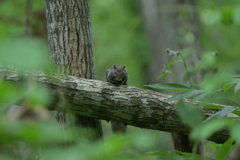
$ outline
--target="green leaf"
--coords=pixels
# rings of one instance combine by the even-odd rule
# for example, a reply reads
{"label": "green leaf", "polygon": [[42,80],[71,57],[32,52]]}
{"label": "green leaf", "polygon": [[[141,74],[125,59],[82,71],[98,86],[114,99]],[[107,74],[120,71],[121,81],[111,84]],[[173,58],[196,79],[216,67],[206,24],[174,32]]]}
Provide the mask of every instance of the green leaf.
{"label": "green leaf", "polygon": [[166,102],[178,100],[185,98],[191,97],[199,94],[205,92],[201,90],[194,90],[190,92],[177,94],[166,100],[165,99]]}
{"label": "green leaf", "polygon": [[226,108],[224,106],[220,105],[210,104],[204,105],[205,108],[212,109],[221,109]]}
{"label": "green leaf", "polygon": [[239,135],[240,131],[240,124],[238,123],[237,123],[232,126],[230,132],[231,130],[231,136],[239,142],[240,140],[240,133]]}
{"label": "green leaf", "polygon": [[182,156],[179,155],[171,151],[161,150],[160,150],[156,152],[149,152],[142,155],[140,156],[157,156],[170,159],[173,160],[188,160]]}
{"label": "green leaf", "polygon": [[228,98],[230,101],[234,103],[238,106],[240,106],[239,102],[238,102],[235,100],[231,98]]}
{"label": "green leaf", "polygon": [[202,159],[207,160],[213,160],[213,158],[211,158],[200,155],[192,153],[183,152],[179,151],[175,151],[178,153],[182,155],[189,160],[189,159],[196,160],[204,160]]}
{"label": "green leaf", "polygon": [[233,79],[235,75],[230,72],[226,72],[222,71],[224,72],[219,72],[213,75],[210,75],[206,76],[201,84],[201,87],[203,90],[211,92],[216,90],[216,88],[217,90],[219,86],[220,88],[222,84],[227,83],[225,82],[230,80],[228,79]]}
{"label": "green leaf", "polygon": [[207,152],[208,154],[211,144],[211,143],[209,143],[205,145],[206,154]]}
{"label": "green leaf", "polygon": [[234,138],[231,138],[227,140],[222,146],[219,150],[217,156],[216,155],[216,160],[225,160],[229,153],[232,148],[233,144],[232,146],[234,140],[232,139]]}
{"label": "green leaf", "polygon": [[239,117],[240,117],[240,111],[238,111],[238,109],[232,112],[233,113]]}
{"label": "green leaf", "polygon": [[231,126],[235,121],[232,119],[215,119],[213,120],[206,122],[208,123],[201,124],[201,125],[194,128],[193,129],[190,134],[190,138],[194,140],[206,139],[210,137],[211,135],[217,131],[218,131],[228,126]]}
{"label": "green leaf", "polygon": [[218,144],[214,142],[210,142],[209,144],[208,142],[206,149],[207,147],[206,152],[206,154],[209,150],[211,146],[211,150],[213,154],[214,153],[215,155],[217,148],[217,146],[221,147],[222,145],[223,144]]}
{"label": "green leaf", "polygon": [[216,143],[213,142],[212,145],[212,151],[215,155],[217,147]]}
{"label": "green leaf", "polygon": [[191,102],[192,104],[198,101],[203,98],[208,94],[205,93],[203,93],[194,98]]}
{"label": "green leaf", "polygon": [[237,109],[238,108],[229,107],[227,107],[225,108],[220,111],[215,113],[210,116],[205,120],[204,119],[203,123],[209,121],[210,119],[217,118],[221,118],[225,116],[230,113],[231,113]]}
{"label": "green leaf", "polygon": [[217,147],[221,147],[223,145],[221,144],[217,144],[219,143],[212,142],[212,151],[215,155],[216,154],[217,148]]}
{"label": "green leaf", "polygon": [[145,86],[156,89],[166,90],[173,91],[184,92],[188,92],[193,90],[193,89],[183,85],[174,83],[164,83],[162,84],[153,84],[145,85]]}
{"label": "green leaf", "polygon": [[180,60],[176,60],[178,61],[173,61],[168,63],[167,65],[167,69],[170,69],[168,68],[175,64],[178,63],[182,63],[182,61]]}
{"label": "green leaf", "polygon": [[154,150],[156,150],[157,143],[159,136],[161,132],[162,131],[157,131],[157,133],[154,143]]}
{"label": "green leaf", "polygon": [[166,76],[168,73],[170,74],[173,74],[171,70],[164,70],[164,72],[158,77],[155,79],[157,80],[163,77],[167,77]]}
{"label": "green leaf", "polygon": [[233,22],[233,6],[226,6],[222,8],[221,11],[221,20],[223,24],[228,25],[232,24]]}
{"label": "green leaf", "polygon": [[235,95],[239,90],[240,88],[240,83],[239,83],[234,87],[234,91]]}
{"label": "green leaf", "polygon": [[161,78],[166,76],[168,74],[165,72],[163,73],[159,76],[155,79],[157,80]]}
{"label": "green leaf", "polygon": [[197,108],[195,108],[189,105],[185,104],[181,102],[179,103],[175,106],[175,107],[179,115],[181,122],[187,125],[192,128],[197,126],[201,123],[204,118],[204,116],[201,110]]}
{"label": "green leaf", "polygon": [[[236,104],[236,105],[240,107],[240,105],[238,101],[231,98],[227,98],[232,102]],[[238,107],[236,110],[231,113],[233,113],[240,117],[240,112]]]}
{"label": "green leaf", "polygon": [[224,92],[227,92],[229,89],[230,88],[236,83],[232,82],[231,83],[223,84],[223,88]]}

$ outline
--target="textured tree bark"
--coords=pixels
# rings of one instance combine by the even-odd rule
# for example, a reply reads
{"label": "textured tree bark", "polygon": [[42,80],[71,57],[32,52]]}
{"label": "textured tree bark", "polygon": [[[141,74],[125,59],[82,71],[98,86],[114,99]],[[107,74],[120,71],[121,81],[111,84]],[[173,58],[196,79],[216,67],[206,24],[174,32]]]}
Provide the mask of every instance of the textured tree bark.
{"label": "textured tree bark", "polygon": [[[48,75],[42,73],[38,74],[31,74],[31,79],[46,85],[52,95],[51,104],[47,107],[51,110],[63,111],[65,112],[76,113],[83,116],[111,121],[116,121],[121,123],[138,127],[164,131],[175,133],[180,133],[184,135],[189,135],[189,128],[182,124],[174,108],[175,102],[165,102],[165,100],[172,96],[157,92],[125,85],[117,87],[106,82],[96,80],[84,79],[72,76]],[[8,81],[15,82],[21,81],[21,78],[26,79],[27,74],[21,76],[18,72],[4,69],[0,65],[0,77]],[[208,139],[217,143],[223,143],[229,138],[229,134],[227,130],[221,130]],[[216,112],[216,110],[202,110],[207,118]],[[232,114],[228,114],[226,118],[237,118]],[[221,105],[227,107],[229,106]]]}
{"label": "textured tree bark", "polygon": [[[145,17],[146,25],[146,29],[150,38],[152,49],[152,61],[149,72],[151,79],[149,79],[149,82],[153,82],[160,75],[164,65],[166,65],[168,61],[172,61],[176,57],[171,57],[165,52],[166,48],[170,48],[174,50],[178,50],[183,51],[183,49],[191,50],[192,54],[185,59],[187,65],[192,68],[199,60],[199,54],[202,48],[200,43],[198,34],[199,26],[199,18],[195,8],[195,0],[167,0],[169,1],[161,0],[142,0],[143,8],[143,12]],[[173,134],[172,137],[175,149],[181,151],[188,152],[192,150],[192,146],[184,135]],[[187,83],[184,80],[186,76],[184,66],[180,63],[176,64],[171,68],[181,82],[182,83]],[[175,78],[168,76],[167,82],[177,82]],[[197,75],[197,82],[201,82],[201,76]],[[202,155],[203,148],[200,148],[198,153]],[[186,35],[189,37],[186,41]],[[184,144],[184,139],[186,140]],[[163,82],[163,79],[160,80]],[[161,64],[161,66],[158,65]]]}
{"label": "textured tree bark", "polygon": [[[90,11],[89,0],[45,0],[47,20],[48,38],[50,46],[50,55],[52,66],[53,72],[60,74],[72,75],[74,76],[91,79],[95,79],[95,69],[93,49],[93,43],[91,25],[91,18]],[[102,130],[101,126],[100,121],[96,120],[92,118],[84,117],[78,115],[75,122],[76,126],[83,126],[93,128],[96,132],[97,138],[102,136]],[[61,123],[65,123],[66,118],[64,113],[57,113],[56,116],[57,120]]]}
{"label": "textured tree bark", "polygon": [[50,47],[50,51],[51,61],[54,66],[53,68],[56,73],[63,73],[71,75],[93,79],[95,78],[95,69],[93,49],[93,45],[91,25],[91,19],[89,1],[87,0],[45,0],[46,7],[47,21],[48,36]]}
{"label": "textured tree bark", "polygon": [[[199,55],[202,49],[201,44],[199,40],[199,18],[197,12],[195,8],[195,0],[172,0],[167,3],[162,1],[160,4],[161,9],[171,11],[165,13],[161,12],[161,23],[165,31],[164,33],[166,42],[169,48],[182,51],[185,49],[190,50],[190,56],[186,57],[185,61],[188,67],[188,70],[195,67],[199,60]],[[172,138],[174,145],[175,150],[192,153],[193,147],[189,139],[186,135],[176,134],[172,134]],[[179,63],[173,66],[172,69],[173,71],[179,79],[182,84],[187,83],[184,65]],[[199,154],[204,155],[204,149],[202,144],[198,145],[197,153]],[[198,75],[197,82],[201,82],[201,77],[202,76]],[[169,82],[173,82],[177,80],[172,79],[168,79]],[[190,36],[189,40],[186,40],[185,35]],[[182,15],[185,14],[185,17]],[[172,58],[174,57],[169,57]]]}

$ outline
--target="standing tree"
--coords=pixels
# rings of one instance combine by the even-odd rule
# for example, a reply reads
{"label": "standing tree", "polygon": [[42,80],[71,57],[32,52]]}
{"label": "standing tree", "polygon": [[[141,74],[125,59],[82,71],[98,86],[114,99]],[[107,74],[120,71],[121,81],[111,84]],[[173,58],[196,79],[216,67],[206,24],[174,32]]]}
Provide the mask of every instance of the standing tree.
{"label": "standing tree", "polygon": [[[196,0],[171,0],[167,1],[161,0],[142,0],[143,12],[145,18],[146,24],[146,29],[150,38],[151,45],[152,51],[152,61],[149,72],[150,75],[148,80],[150,83],[155,82],[156,77],[160,75],[164,65],[166,65],[168,60],[171,61],[173,57],[169,57],[165,52],[166,48],[171,48],[175,50],[185,50],[189,51],[191,55],[186,58],[186,64],[191,67],[199,61],[199,56],[202,47],[199,41],[199,19],[198,14],[195,9]],[[172,138],[175,150],[179,151],[188,152],[192,152],[192,146],[188,136],[177,133],[172,133]],[[181,64],[177,64],[172,67],[172,69],[180,81],[181,80],[182,84],[185,76],[184,71],[184,66]],[[168,76],[167,82],[174,82],[175,80]],[[202,147],[199,147],[198,152],[199,154],[203,154]],[[191,39],[185,39],[186,35],[191,37]],[[201,77],[199,75],[197,81],[201,81]],[[161,79],[161,83],[164,83],[163,79]]]}
{"label": "standing tree", "polygon": [[[91,18],[90,11],[89,0],[45,0],[47,21],[48,38],[50,46],[50,55],[52,66],[53,71],[56,73],[70,75],[80,77],[82,78],[95,79],[95,69],[93,47],[93,43],[91,25]],[[70,122],[77,126],[82,126],[90,128],[94,130],[95,132],[93,139],[97,139],[102,137],[102,129],[100,121],[95,119],[81,116],[75,115],[74,122]],[[66,113],[56,112],[56,118],[59,123],[64,124],[66,123]]]}

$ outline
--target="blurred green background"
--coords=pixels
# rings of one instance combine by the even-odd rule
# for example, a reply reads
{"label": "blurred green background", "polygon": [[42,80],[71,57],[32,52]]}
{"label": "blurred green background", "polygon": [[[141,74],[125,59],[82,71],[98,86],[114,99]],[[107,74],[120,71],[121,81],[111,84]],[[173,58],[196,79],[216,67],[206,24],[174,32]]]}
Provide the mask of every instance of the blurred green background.
{"label": "blurred green background", "polygon": [[[169,37],[163,36],[174,31],[172,26],[163,26],[169,23],[159,25],[155,28],[158,35],[158,29],[162,29],[163,35],[160,43],[154,41],[148,28],[146,10],[144,13],[143,0],[123,0],[119,1],[115,0],[90,0],[91,13],[92,19],[92,27],[94,43],[95,65],[98,80],[106,81],[105,72],[114,64],[125,65],[128,71],[129,77],[128,85],[143,88],[145,84],[152,83],[156,83],[157,76],[150,73],[150,71],[160,73],[164,64],[160,63],[161,57],[159,60],[154,57],[154,48],[164,43],[166,48],[162,48],[162,50],[173,47],[165,40]],[[193,11],[200,18],[197,26],[198,30],[196,35],[187,31],[194,24],[188,23],[174,27],[179,30],[181,40],[189,44],[198,40],[201,45],[201,50],[198,54],[199,58],[207,52],[217,51],[219,54],[217,63],[214,61],[212,65],[227,69],[232,69],[238,72],[239,68],[240,57],[240,4],[239,0],[232,0],[228,1],[222,0],[196,0],[192,5],[186,4],[184,0],[177,3],[164,4],[164,2],[156,0],[157,12],[160,16],[165,14],[161,9],[162,6],[169,5],[170,9],[165,12],[174,13],[171,20],[179,20],[179,14],[184,21],[190,19]],[[34,70],[49,70],[49,50],[47,36],[45,6],[43,1],[32,1],[28,5],[26,0],[4,0],[0,2],[0,64],[13,65],[21,69]],[[0,127],[6,127],[4,118],[6,113],[5,102],[15,102],[19,97],[19,93],[26,98],[26,105],[42,106],[50,100],[45,96],[48,92],[36,84],[31,84],[31,89],[25,90],[24,85],[17,88],[11,84],[6,84],[1,81],[0,89],[1,113]],[[139,135],[136,140],[130,144],[125,148],[121,146],[115,147],[124,153],[135,154],[143,153],[153,149],[157,132],[133,127],[129,127],[127,139],[120,137],[120,141],[128,142],[132,135]],[[173,150],[171,139],[169,134],[161,132],[157,144],[157,149]],[[107,144],[111,142],[111,132],[109,123],[103,121],[103,125],[104,133],[107,138]],[[31,136],[35,137],[43,135],[36,135],[38,131],[28,135],[24,131],[14,138],[14,135],[8,139],[17,139],[24,136],[27,140],[31,141]],[[173,49],[190,52],[187,45],[181,45]],[[158,54],[166,59],[165,64],[173,59],[166,57],[167,54],[159,50]],[[0,137],[11,135],[8,130],[0,130]],[[21,128],[21,124],[15,124],[21,129],[27,132],[33,128]],[[39,130],[43,127],[48,135],[49,128],[41,124]],[[136,144],[138,144],[138,153],[132,153]],[[93,153],[81,152],[82,155],[87,157]],[[30,15],[26,14],[27,7],[30,7]],[[11,143],[11,140],[0,144]],[[158,67],[151,68],[154,63]],[[171,38],[178,39],[179,35]],[[73,148],[72,153],[77,153]],[[192,32],[196,32],[193,28]],[[116,144],[108,144],[113,146]]]}

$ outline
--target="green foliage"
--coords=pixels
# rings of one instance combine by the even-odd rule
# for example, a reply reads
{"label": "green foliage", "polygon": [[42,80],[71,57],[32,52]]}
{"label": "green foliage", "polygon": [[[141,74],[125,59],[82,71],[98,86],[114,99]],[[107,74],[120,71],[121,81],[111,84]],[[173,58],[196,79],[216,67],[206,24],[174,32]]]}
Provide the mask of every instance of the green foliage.
{"label": "green foliage", "polygon": [[[204,1],[197,1],[197,3],[204,6],[204,11],[200,13],[201,19],[203,25],[201,28],[201,35],[203,47],[205,48],[205,51],[213,50],[217,50],[222,54],[218,56],[218,62],[215,63],[215,66],[219,66],[221,68],[231,68],[233,69],[238,66],[239,62],[238,58],[239,56],[239,50],[238,41],[236,36],[239,32],[238,27],[239,29],[239,2],[235,0],[229,1],[222,1],[214,0],[210,2]],[[208,4],[212,3],[212,5]]]}
{"label": "green foliage", "polygon": [[11,39],[0,45],[0,53],[1,51],[0,58],[0,63],[3,65],[10,65],[16,67],[20,69],[29,70],[34,70],[47,69],[50,67],[48,49],[46,45],[41,40],[30,38],[14,38],[16,39]]}
{"label": "green foliage", "polygon": [[17,96],[21,93],[18,88],[18,86],[14,85],[10,84],[12,83],[3,82],[5,81],[0,81],[0,107],[2,107],[5,103],[14,102]]}
{"label": "green foliage", "polygon": [[231,138],[223,144],[220,149],[216,157],[216,160],[225,160],[227,157],[229,153],[233,147],[233,145],[232,145],[234,141],[234,140],[235,139]]}
{"label": "green foliage", "polygon": [[[216,159],[226,159],[229,153],[234,146],[232,145],[235,140],[239,141],[240,137],[239,136],[240,129],[239,124],[236,120],[238,119],[240,115],[239,108],[240,104],[238,100],[239,96],[238,92],[240,89],[240,85],[239,77],[236,73],[235,69],[225,68],[212,73],[210,72],[205,75],[202,82],[196,84],[196,77],[202,69],[216,65],[217,61],[216,56],[219,54],[216,52],[205,54],[200,62],[196,65],[196,69],[189,72],[189,70],[182,56],[180,56],[180,52],[167,49],[167,53],[171,56],[177,55],[179,60],[183,63],[190,88],[181,84],[171,84],[167,83],[161,84],[150,84],[145,86],[156,89],[167,90],[178,92],[180,91],[185,93],[178,93],[166,100],[166,102],[180,100],[176,105],[175,108],[178,113],[181,122],[191,129],[189,136],[190,140],[195,144],[198,144],[201,140],[205,140],[211,137],[216,132],[226,129],[230,130],[232,137],[222,145],[211,143],[207,146],[206,145],[208,151],[211,146],[213,154],[216,152],[217,145],[220,149],[217,154]],[[162,152],[157,152],[147,153],[150,155],[159,156],[171,159],[180,159],[183,157],[176,157],[174,153],[164,151]],[[194,105],[197,104],[204,108],[213,109],[217,109],[220,110],[205,119],[201,110]],[[167,73],[174,75],[174,73],[169,66],[158,78],[166,78]],[[233,23],[230,20],[226,20],[230,14],[228,9],[226,9],[223,14],[226,14],[223,21],[227,24]],[[237,107],[226,107],[223,105],[213,104],[218,102],[237,105]],[[231,113],[236,114],[235,118],[228,119],[224,118]],[[175,60],[171,62],[170,61],[168,66],[176,65],[176,60]],[[186,153],[181,153],[186,159]],[[191,100],[182,101],[186,98]],[[204,157],[198,157],[201,159]]]}
{"label": "green foliage", "polygon": [[185,104],[182,102],[178,103],[175,107],[175,108],[177,111],[179,115],[181,122],[192,128],[196,127],[203,121],[204,117],[204,116],[201,110],[197,108],[194,108],[189,105]]}
{"label": "green foliage", "polygon": [[163,77],[166,79],[168,73],[169,74],[170,74],[174,77],[179,81],[177,77],[170,69],[171,66],[178,63],[182,63],[182,61],[180,60],[175,60],[177,61],[173,61],[168,63],[166,68],[165,69],[165,64],[163,70],[162,69],[162,74],[155,79],[157,80]]}
{"label": "green foliage", "polygon": [[122,65],[126,64],[126,68],[129,74],[128,85],[132,85],[140,87],[146,82],[146,74],[147,68],[146,66],[149,62],[149,58],[147,40],[145,36],[144,29],[143,19],[139,13],[141,8],[140,4],[133,1],[124,0],[120,1],[110,0],[104,1],[93,0],[89,2],[91,6],[92,24],[95,56],[97,79],[104,81],[106,81],[106,70],[110,68],[113,64],[117,64]]}
{"label": "green foliage", "polygon": [[[48,91],[43,87],[30,82],[16,85],[2,81],[0,84],[0,113],[1,117],[0,120],[0,136],[5,138],[0,138],[0,144],[1,152],[0,159],[33,159],[37,156],[41,159],[95,159],[109,160],[114,159],[120,160],[131,159],[136,159],[143,151],[150,150],[154,142],[153,137],[148,133],[142,131],[141,133],[137,132],[126,135],[113,135],[105,136],[104,139],[94,143],[89,141],[86,137],[80,137],[78,133],[86,133],[86,129],[73,129],[68,127],[63,130],[62,126],[58,125],[54,121],[50,119],[50,115],[48,111],[42,108],[50,101]],[[22,147],[27,150],[31,153],[20,154]],[[63,148],[59,148],[59,144],[67,145]],[[93,132],[90,131],[88,133],[90,137]],[[17,105],[10,104],[10,102]]]}
{"label": "green foliage", "polygon": [[[239,106],[239,91],[240,87],[239,72],[239,38],[235,35],[240,35],[240,3],[236,0],[201,0],[196,3],[201,20],[200,35],[204,50],[201,57],[201,61],[197,64],[195,69],[187,68],[184,58],[194,51],[189,47],[183,49],[177,60],[168,63],[157,79],[165,78],[169,75],[173,76],[180,83],[179,79],[171,69],[172,66],[177,64],[184,65],[186,77],[190,87],[175,83],[155,84],[146,85],[147,87],[169,91],[184,92],[176,95],[166,101],[190,99],[190,104],[180,102],[176,105],[176,109],[182,122],[191,128],[190,136],[193,141],[205,140],[221,129],[229,129],[232,137],[222,145],[211,142],[207,147],[212,149],[215,154],[217,146],[221,147],[215,159],[225,159],[232,147],[233,140],[240,141],[240,124],[234,119],[224,119],[227,114],[234,113],[237,119],[240,115],[239,109],[234,107],[227,108],[221,105],[212,104],[207,102],[218,103],[221,99],[224,103]],[[127,135],[107,135],[103,141],[92,143],[84,137],[79,137],[79,133],[85,133],[86,130],[63,129],[55,124],[49,117],[49,112],[43,108],[52,101],[47,89],[34,83],[27,79],[17,85],[8,82],[0,81],[0,159],[102,159],[106,160],[115,159],[157,159],[162,156],[168,159],[184,160],[195,159],[212,159],[194,154],[179,152],[181,156],[172,151],[160,150],[159,146],[168,146],[161,142],[158,146],[158,139],[163,133],[159,131],[155,137],[146,132],[141,131]],[[147,41],[144,31],[144,23],[141,13],[141,5],[133,1],[125,0],[121,1],[107,0],[103,1],[91,0],[91,11],[97,75],[97,79],[106,81],[105,72],[114,63],[122,65],[126,64],[129,75],[129,85],[142,86],[147,78],[147,66],[151,63]],[[49,70],[49,58],[46,35],[42,36],[46,39],[33,38],[33,28],[30,29],[30,36],[26,38],[25,33],[26,11],[26,0],[6,0],[1,2],[0,9],[0,64],[13,66],[25,71]],[[33,1],[31,26],[38,27],[42,23],[35,15],[37,11],[44,11],[44,1]],[[204,122],[204,116],[201,110],[191,103],[199,103],[201,99],[201,107],[208,109],[217,109],[220,111],[207,118]],[[203,82],[196,84],[197,75],[207,70],[213,72],[205,74]],[[185,42],[194,41],[196,37],[189,33],[183,35]],[[22,117],[14,113],[26,113],[32,113]],[[212,50],[219,52],[218,56],[212,56]],[[26,153],[18,153],[22,148],[27,149]],[[59,148],[59,144],[66,144],[64,148]],[[186,18],[189,14],[185,11],[182,11]],[[176,55],[176,51],[170,50]],[[216,65],[218,70],[214,72]]]}
{"label": "green foliage", "polygon": [[188,92],[175,95],[165,101],[171,101],[180,100],[181,99],[190,97],[201,94],[202,93],[204,93],[204,91],[200,90],[195,90]]}
{"label": "green foliage", "polygon": [[208,104],[204,105],[205,108],[212,109],[224,109],[225,107],[221,105],[213,104]]}
{"label": "green foliage", "polygon": [[219,119],[215,119],[208,122],[195,127],[193,129],[190,134],[190,138],[194,140],[208,139],[214,133],[223,129],[226,129],[228,126],[232,126],[234,124],[234,120],[228,119],[230,120]]}
{"label": "green foliage", "polygon": [[240,140],[240,133],[239,135],[240,131],[240,126],[239,122],[235,123],[231,128],[231,134],[234,139],[236,139],[236,140],[239,144]]}
{"label": "green foliage", "polygon": [[194,98],[191,102],[192,104],[202,99],[207,96],[207,93],[203,92],[204,93],[201,93]]}
{"label": "green foliage", "polygon": [[193,89],[183,85],[174,83],[166,83],[162,84],[153,84],[145,85],[145,86],[156,89],[166,90],[180,92],[186,92],[193,91]]}
{"label": "green foliage", "polygon": [[211,142],[207,144],[206,147],[206,153],[207,151],[208,153],[211,146],[211,150],[213,154],[215,154],[217,149],[217,147],[221,147],[222,145],[223,144],[218,144],[214,142]]}
{"label": "green foliage", "polygon": [[221,85],[222,85],[230,80],[234,79],[234,77],[233,73],[225,71],[222,71],[212,75],[208,75],[205,77],[204,78],[203,82],[201,84],[201,88],[206,91],[208,92],[212,92],[215,91],[221,87]]}
{"label": "green foliage", "polygon": [[222,118],[230,113],[231,113],[237,109],[237,108],[232,107],[229,107],[225,108],[220,111],[213,114],[203,121],[204,122],[208,121],[214,118]]}
{"label": "green foliage", "polygon": [[154,146],[153,150],[156,150],[157,145],[157,141],[161,132],[162,131],[158,131],[156,137],[154,144]]}
{"label": "green foliage", "polygon": [[[202,159],[207,160],[212,160],[212,158],[202,156],[197,154],[189,153],[188,153],[177,151],[177,153],[180,153],[178,154],[176,154],[175,152],[163,150],[158,150],[160,151],[150,152],[146,153],[141,156],[147,157],[150,156],[154,157],[153,156],[161,157],[171,160],[204,160]],[[178,155],[180,154],[181,154],[182,155]]]}

